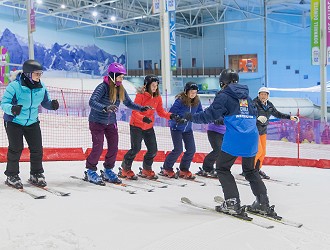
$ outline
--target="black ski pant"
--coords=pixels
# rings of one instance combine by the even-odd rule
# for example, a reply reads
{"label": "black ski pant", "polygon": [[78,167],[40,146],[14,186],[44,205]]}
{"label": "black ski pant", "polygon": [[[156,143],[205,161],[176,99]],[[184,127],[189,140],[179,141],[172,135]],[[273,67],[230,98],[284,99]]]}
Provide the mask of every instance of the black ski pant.
{"label": "black ski pant", "polygon": [[23,140],[23,136],[28,144],[28,146],[30,153],[30,174],[35,174],[44,172],[42,164],[43,151],[42,142],[41,129],[40,131],[39,121],[29,126],[24,126],[11,122],[6,122],[4,123],[9,143],[7,157],[7,165],[5,173],[6,177],[7,176],[19,175],[19,161],[24,147]]}
{"label": "black ski pant", "polygon": [[142,140],[144,140],[144,142],[147,148],[147,151],[145,155],[144,154],[143,167],[144,169],[151,170],[152,168],[153,161],[158,151],[156,138],[154,130],[154,128],[151,128],[147,130],[142,130],[141,128],[134,126],[130,126],[130,130],[131,148],[125,155],[124,157],[122,166],[126,169],[130,169],[135,158],[138,153],[140,152],[141,148]]}
{"label": "black ski pant", "polygon": [[[225,152],[221,151],[216,163],[216,168],[219,180],[222,187],[225,199],[236,198],[239,200],[239,194],[237,186],[233,175],[232,175],[230,170],[232,166],[237,158],[237,156],[233,156]],[[245,174],[245,178],[250,184],[251,189],[253,193],[256,197],[260,197],[260,194],[267,195],[267,191],[266,187],[261,178],[258,172],[254,167],[254,163],[255,157],[242,157],[242,169]]]}
{"label": "black ski pant", "polygon": [[202,167],[203,170],[207,172],[211,172],[212,171],[214,167],[213,166],[216,161],[220,155],[223,138],[224,135],[217,132],[208,130],[207,133],[209,142],[213,150],[208,154],[206,156],[204,159]]}

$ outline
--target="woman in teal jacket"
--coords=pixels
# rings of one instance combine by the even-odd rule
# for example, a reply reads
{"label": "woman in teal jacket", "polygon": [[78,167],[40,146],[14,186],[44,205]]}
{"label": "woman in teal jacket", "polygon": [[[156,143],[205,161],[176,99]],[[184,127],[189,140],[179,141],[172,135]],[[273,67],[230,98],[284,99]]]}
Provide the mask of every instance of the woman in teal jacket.
{"label": "woman in teal jacket", "polygon": [[7,86],[1,102],[1,107],[4,112],[4,123],[9,143],[7,157],[7,165],[5,173],[7,177],[6,184],[19,189],[23,188],[19,175],[19,161],[24,147],[23,138],[24,137],[29,147],[30,153],[30,177],[29,182],[35,185],[42,186],[46,186],[45,178],[43,174],[42,157],[43,157],[42,140],[38,117],[38,109],[40,105],[49,110],[57,110],[59,106],[58,100],[50,100],[46,86],[40,80],[43,68],[41,64],[34,60],[26,60],[23,65],[23,73],[19,73],[16,79]]}

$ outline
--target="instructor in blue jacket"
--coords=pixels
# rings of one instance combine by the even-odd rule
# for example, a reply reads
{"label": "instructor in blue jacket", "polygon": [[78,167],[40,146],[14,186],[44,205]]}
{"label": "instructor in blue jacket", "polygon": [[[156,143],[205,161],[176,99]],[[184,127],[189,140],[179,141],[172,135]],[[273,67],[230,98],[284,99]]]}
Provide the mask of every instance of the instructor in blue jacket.
{"label": "instructor in blue jacket", "polygon": [[251,98],[249,96],[249,91],[247,86],[238,84],[239,78],[238,73],[231,69],[226,69],[221,72],[219,80],[220,86],[222,90],[217,94],[212,104],[202,112],[197,113],[193,115],[189,113],[185,115],[185,119],[197,123],[210,123],[223,117],[226,128],[220,154],[216,163],[216,168],[223,191],[225,200],[222,205],[215,208],[219,211],[234,214],[240,214],[244,212],[240,204],[240,199],[239,194],[235,180],[230,170],[238,156],[242,156],[242,166],[245,177],[249,182],[253,193],[256,197],[256,201],[252,204],[251,209],[257,212],[275,215],[274,206],[270,207],[266,188],[258,172],[254,167],[254,162],[255,156],[258,150],[258,132],[256,124],[256,109]]}
{"label": "instructor in blue jacket", "polygon": [[7,157],[7,164],[5,174],[7,177],[6,184],[15,188],[22,189],[23,187],[19,174],[19,161],[24,147],[23,138],[24,137],[28,145],[30,152],[30,177],[29,182],[35,185],[43,187],[47,185],[43,174],[44,170],[42,164],[43,150],[42,143],[42,139],[38,116],[38,109],[40,105],[49,110],[56,110],[60,107],[58,101],[50,99],[45,85],[40,79],[43,72],[43,68],[41,64],[34,60],[26,60],[23,65],[23,73],[19,72],[15,80],[7,86],[1,101],[1,107],[4,112],[4,123],[9,143]]}

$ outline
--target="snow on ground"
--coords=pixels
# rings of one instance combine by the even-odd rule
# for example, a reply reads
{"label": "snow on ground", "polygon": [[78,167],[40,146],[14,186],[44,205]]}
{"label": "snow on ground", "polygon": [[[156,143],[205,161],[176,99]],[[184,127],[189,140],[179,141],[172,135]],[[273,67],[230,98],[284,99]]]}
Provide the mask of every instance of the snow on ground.
{"label": "snow on ground", "polygon": [[[296,228],[261,219],[274,225],[274,229],[264,229],[248,223],[188,206],[179,202],[182,196],[214,206],[213,197],[222,194],[221,188],[216,180],[209,179],[204,187],[189,181],[186,187],[170,186],[164,189],[157,188],[151,193],[139,191],[135,195],[105,187],[101,187],[71,179],[70,175],[82,176],[84,169],[84,162],[44,162],[45,173],[49,186],[71,192],[70,197],[59,197],[47,192],[45,200],[36,200],[3,184],[5,178],[3,174],[0,178],[0,210],[2,214],[0,233],[0,250],[31,250],[58,249],[64,250],[79,249],[154,249],[251,249],[255,250],[274,249],[316,249],[321,250],[330,249],[330,216],[329,209],[330,170],[296,167],[282,167],[266,166],[262,169],[273,178],[300,183],[300,186],[287,186],[276,183],[266,183],[269,193],[271,203],[276,205],[276,212],[289,219],[304,223],[303,228]],[[243,203],[250,204],[255,200],[248,186],[238,185]],[[21,179],[27,180],[29,172],[29,163],[21,163]],[[235,165],[232,172],[239,173],[241,168]],[[161,163],[154,163],[154,169],[158,172]],[[141,163],[135,163],[133,170],[137,171]],[[199,165],[194,163],[191,170],[196,171]],[[1,162],[0,167],[4,170],[6,164]]]}

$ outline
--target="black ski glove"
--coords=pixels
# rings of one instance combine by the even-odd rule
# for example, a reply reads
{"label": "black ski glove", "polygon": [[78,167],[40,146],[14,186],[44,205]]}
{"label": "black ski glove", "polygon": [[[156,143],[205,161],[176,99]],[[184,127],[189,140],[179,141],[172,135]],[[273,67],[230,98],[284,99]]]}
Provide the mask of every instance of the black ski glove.
{"label": "black ski glove", "polygon": [[103,112],[109,113],[113,112],[117,112],[118,111],[118,107],[115,105],[110,105],[106,107],[104,107]]}
{"label": "black ski glove", "polygon": [[192,119],[192,114],[190,113],[185,113],[184,118],[185,119],[188,121],[191,121]]}
{"label": "black ski glove", "polygon": [[170,119],[174,121],[177,121],[181,119],[179,115],[173,113],[170,115]]}
{"label": "black ski glove", "polygon": [[144,118],[143,116],[143,122],[149,124],[153,121],[149,118],[145,116]]}
{"label": "black ski glove", "polygon": [[53,110],[57,110],[59,107],[59,102],[55,99],[51,101],[51,105]]}
{"label": "black ski glove", "polygon": [[179,124],[183,124],[188,122],[192,120],[192,114],[188,112],[186,113],[185,113],[184,117],[177,120],[176,122]]}
{"label": "black ski glove", "polygon": [[189,121],[183,118],[181,118],[176,121],[178,125],[179,124],[184,124],[188,122]]}
{"label": "black ski glove", "polygon": [[13,105],[11,109],[12,114],[15,116],[17,116],[21,113],[22,105]]}
{"label": "black ski glove", "polygon": [[144,112],[148,110],[153,108],[150,106],[143,106],[140,111],[143,112]]}

